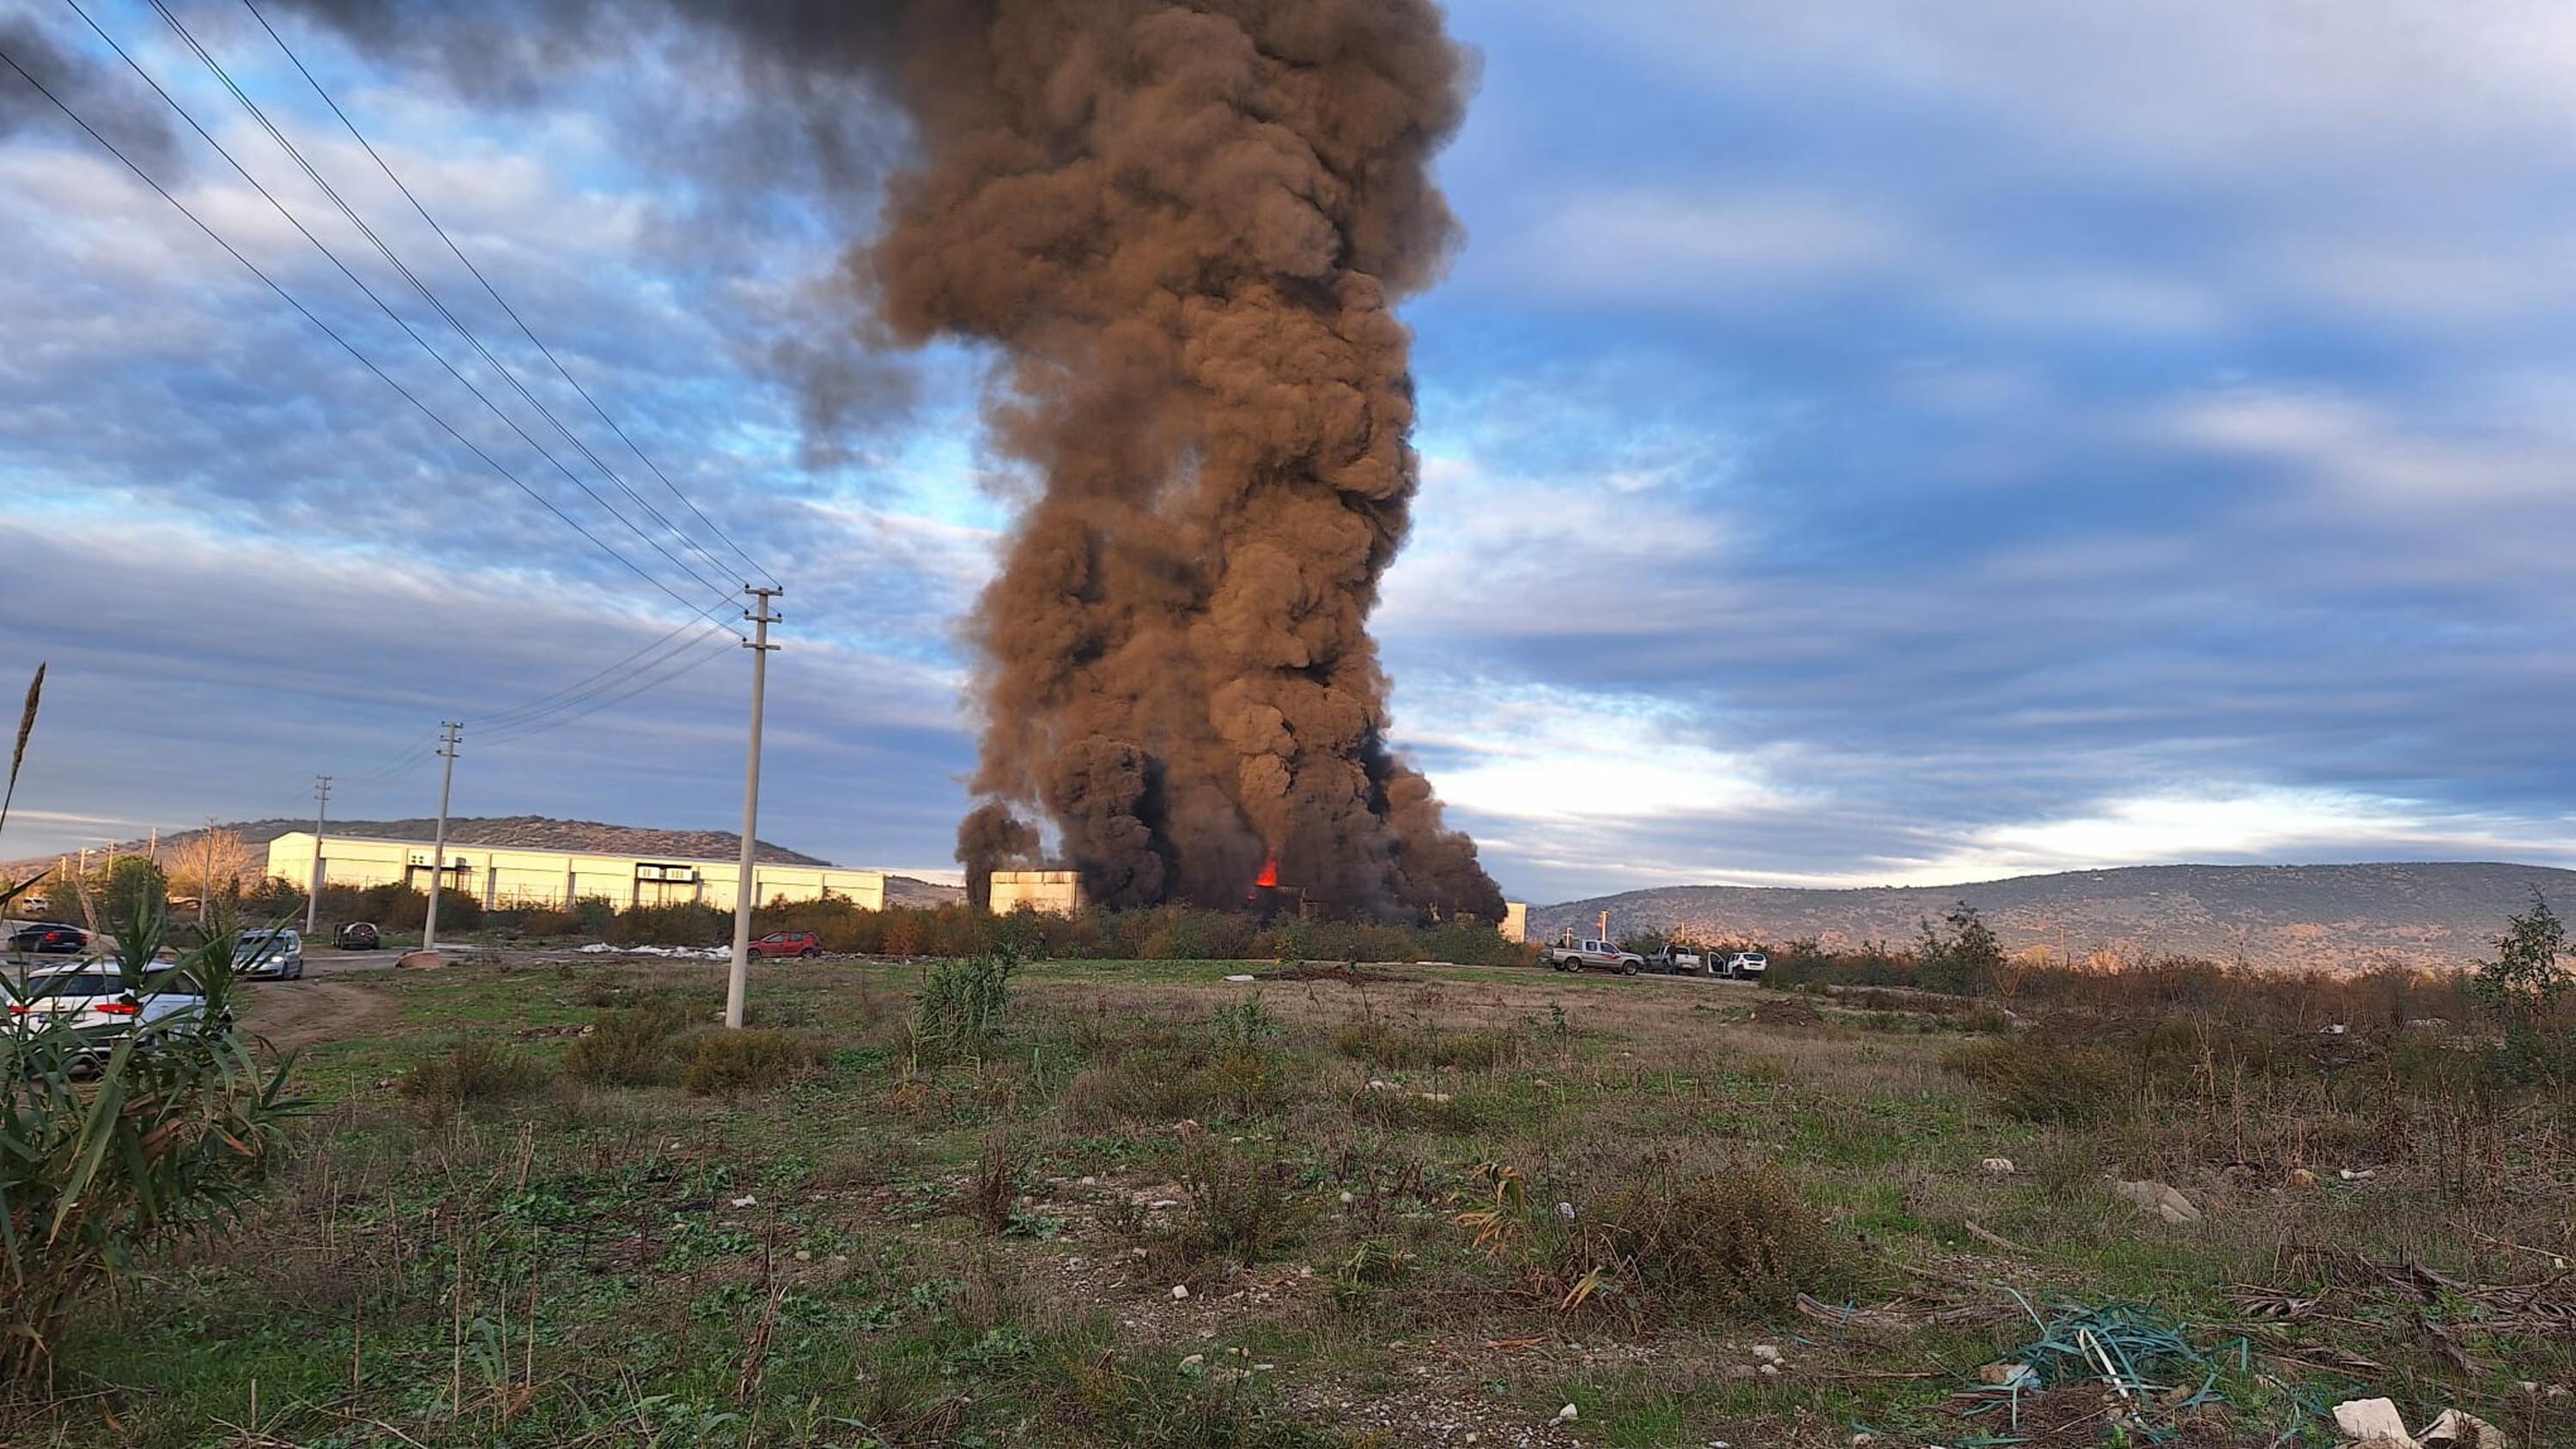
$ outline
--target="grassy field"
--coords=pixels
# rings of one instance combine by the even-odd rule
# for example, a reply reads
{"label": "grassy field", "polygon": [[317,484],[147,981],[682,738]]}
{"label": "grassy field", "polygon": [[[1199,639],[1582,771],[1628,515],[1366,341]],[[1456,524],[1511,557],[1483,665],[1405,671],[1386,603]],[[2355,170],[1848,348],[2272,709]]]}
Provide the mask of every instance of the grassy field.
{"label": "grassy field", "polygon": [[[946,1038],[914,1028],[927,968],[820,962],[758,967],[749,1037],[713,1034],[721,965],[590,960],[340,977],[371,1000],[348,1035],[303,1050],[297,1081],[316,1105],[288,1171],[236,1234],[142,1266],[10,1409],[9,1444],[466,1445],[1852,1445],[2332,1444],[2318,1409],[2358,1390],[2395,1397],[2415,1424],[2457,1404],[2533,1444],[2576,1443],[2576,1298],[2569,1112],[2563,1100],[2490,1091],[2402,1025],[2318,1040],[2310,1029],[2187,1020],[2124,1036],[2070,1004],[2045,1022],[1928,998],[1428,966],[1241,984],[1248,962],[1059,962],[1022,968],[993,1029]],[[2135,1354],[2143,1414],[2057,1349],[2091,1311],[2092,1342]],[[2181,1225],[2140,1210],[2113,1183],[2163,1180],[2204,1215]],[[2011,1396],[1977,1378],[1992,1362],[2025,1361],[2063,1383]]]}

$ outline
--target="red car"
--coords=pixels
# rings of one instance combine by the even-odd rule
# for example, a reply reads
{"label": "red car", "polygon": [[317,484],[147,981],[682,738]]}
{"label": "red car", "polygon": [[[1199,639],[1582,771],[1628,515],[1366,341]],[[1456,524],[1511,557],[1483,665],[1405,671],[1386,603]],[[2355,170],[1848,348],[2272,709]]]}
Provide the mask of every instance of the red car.
{"label": "red car", "polygon": [[752,955],[765,958],[790,957],[809,959],[819,957],[823,952],[818,934],[808,931],[786,931],[773,933],[750,942],[749,950]]}

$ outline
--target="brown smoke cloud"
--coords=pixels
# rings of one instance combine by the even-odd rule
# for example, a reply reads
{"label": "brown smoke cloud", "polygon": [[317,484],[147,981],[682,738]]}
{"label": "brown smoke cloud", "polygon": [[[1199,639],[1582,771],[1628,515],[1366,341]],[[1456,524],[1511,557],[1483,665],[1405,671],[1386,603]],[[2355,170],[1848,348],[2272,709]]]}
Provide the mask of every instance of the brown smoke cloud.
{"label": "brown smoke cloud", "polygon": [[[1391,307],[1435,276],[1459,230],[1430,179],[1429,160],[1461,120],[1469,69],[1427,0],[1229,0],[1185,6],[1154,0],[954,6],[913,53],[898,82],[917,124],[918,163],[892,177],[883,236],[857,257],[898,339],[975,338],[998,344],[1006,360],[987,413],[994,438],[1044,480],[974,618],[985,723],[974,789],[989,802],[1044,816],[1097,899],[1116,904],[1238,900],[1267,854],[1316,900],[1356,913],[1499,912],[1500,897],[1464,836],[1445,827],[1427,781],[1387,753],[1387,683],[1365,623],[1406,529],[1417,479],[1408,334]],[[992,868],[990,814],[981,811],[959,846],[970,873]]]}
{"label": "brown smoke cloud", "polygon": [[[850,281],[895,343],[972,339],[998,351],[986,412],[991,440],[1041,484],[971,620],[983,737],[959,853],[973,888],[998,865],[1035,861],[1042,821],[1098,901],[1236,903],[1267,857],[1313,900],[1352,914],[1500,913],[1500,894],[1421,776],[1388,752],[1388,685],[1366,624],[1405,533],[1417,480],[1408,332],[1392,308],[1436,277],[1460,230],[1430,178],[1430,159],[1461,122],[1472,69],[1430,0],[732,0],[667,0],[666,15],[734,42],[740,74],[817,117],[814,134],[836,136],[832,107],[891,95],[912,122],[911,152],[886,179],[882,230],[849,258]],[[432,44],[377,9],[348,28],[417,50]],[[553,27],[597,27],[605,11],[587,2],[553,10]],[[544,30],[511,54],[544,55],[562,43]],[[369,11],[341,0],[303,0],[323,12]]]}

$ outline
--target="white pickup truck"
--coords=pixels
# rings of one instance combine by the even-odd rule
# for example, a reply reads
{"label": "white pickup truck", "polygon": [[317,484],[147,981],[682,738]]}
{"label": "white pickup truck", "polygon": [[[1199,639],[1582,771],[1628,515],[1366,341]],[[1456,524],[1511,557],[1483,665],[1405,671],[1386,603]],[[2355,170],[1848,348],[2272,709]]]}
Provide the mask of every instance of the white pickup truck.
{"label": "white pickup truck", "polygon": [[1633,976],[1643,969],[1645,959],[1639,954],[1620,950],[1615,943],[1595,939],[1571,940],[1548,948],[1545,954],[1546,964],[1552,969],[1563,971],[1605,970]]}

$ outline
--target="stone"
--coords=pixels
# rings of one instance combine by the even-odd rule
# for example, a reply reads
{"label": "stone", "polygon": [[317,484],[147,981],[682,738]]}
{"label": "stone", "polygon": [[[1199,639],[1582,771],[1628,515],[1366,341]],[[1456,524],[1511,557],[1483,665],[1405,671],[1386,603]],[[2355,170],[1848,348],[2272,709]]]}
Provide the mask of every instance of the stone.
{"label": "stone", "polygon": [[2203,1214],[2187,1197],[2169,1185],[2158,1181],[2115,1181],[2113,1186],[2116,1193],[2136,1206],[2170,1224],[2190,1224],[2200,1222]]}
{"label": "stone", "polygon": [[2288,1185],[2295,1189],[2307,1189],[2315,1187],[2318,1180],[2314,1172],[2305,1168],[2291,1170],[2287,1179]]}
{"label": "stone", "polygon": [[1769,1363],[1780,1363],[1783,1358],[1782,1351],[1774,1344],[1756,1344],[1751,1346],[1750,1352],[1756,1360]]}
{"label": "stone", "polygon": [[1190,1295],[1186,1285],[1174,1285],[1171,1290],[1171,1296],[1175,1301],[1186,1300]]}
{"label": "stone", "polygon": [[1989,1174],[2000,1176],[2010,1176],[2017,1170],[2012,1160],[2006,1157],[1994,1156],[1984,1158],[1980,1165],[1982,1170]]}
{"label": "stone", "polygon": [[2458,1409],[2447,1409],[2419,1437],[2421,1443],[2429,1449],[2511,1449],[2511,1442],[2501,1430],[2481,1419]]}
{"label": "stone", "polygon": [[2333,1417],[2339,1431],[2350,1439],[2368,1443],[2383,1441],[2413,1449],[2417,1442],[2409,1435],[2398,1408],[2387,1397],[2347,1401],[2333,1407]]}
{"label": "stone", "polygon": [[1578,1419],[1579,1415],[1576,1405],[1569,1402],[1562,1407],[1555,1416],[1554,1422],[1560,1424],[1572,1423]]}

